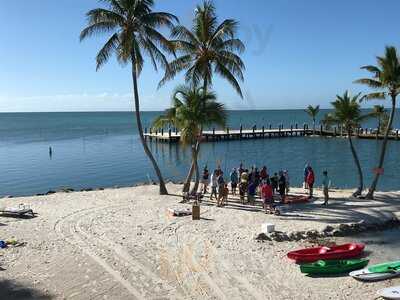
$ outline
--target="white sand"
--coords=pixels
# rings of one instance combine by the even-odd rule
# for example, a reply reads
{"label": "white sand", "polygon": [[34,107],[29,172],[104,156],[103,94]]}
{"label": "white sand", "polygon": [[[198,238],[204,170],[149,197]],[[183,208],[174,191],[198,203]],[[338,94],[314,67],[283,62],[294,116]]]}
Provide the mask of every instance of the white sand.
{"label": "white sand", "polygon": [[[264,222],[274,223],[277,230],[290,232],[300,230],[321,229],[328,224],[348,223],[366,219],[371,220],[392,217],[400,208],[400,192],[377,194],[377,201],[346,199],[351,191],[337,191],[331,194],[335,199],[327,209],[316,203],[287,208],[284,215],[279,217],[264,214],[259,206],[255,209],[232,202],[225,209],[205,204],[201,207],[202,221],[192,221],[191,217],[173,218],[166,213],[168,207],[188,207],[178,203],[180,196],[158,196],[156,185],[89,192],[61,193],[47,196],[7,199],[0,199],[0,205],[30,204],[38,216],[32,219],[17,219],[0,217],[0,239],[15,239],[26,242],[26,246],[0,249],[0,266],[6,270],[0,271],[0,299],[199,299],[373,299],[377,289],[400,284],[400,279],[376,283],[364,284],[347,277],[321,278],[309,278],[300,273],[299,268],[285,257],[286,252],[306,245],[301,242],[258,242],[253,239]],[[168,188],[171,193],[179,194],[180,186],[170,184]],[[10,298],[6,298],[9,287],[19,291]],[[379,256],[371,253],[371,262],[379,262]]]}

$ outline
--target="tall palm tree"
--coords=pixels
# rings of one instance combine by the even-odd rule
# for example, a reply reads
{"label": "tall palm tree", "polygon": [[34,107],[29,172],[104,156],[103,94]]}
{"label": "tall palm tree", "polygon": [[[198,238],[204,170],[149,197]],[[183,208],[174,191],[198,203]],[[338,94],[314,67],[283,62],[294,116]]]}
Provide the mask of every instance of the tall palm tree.
{"label": "tall palm tree", "polygon": [[107,4],[107,8],[98,8],[91,10],[86,14],[88,23],[87,27],[83,29],[80,35],[81,41],[96,34],[108,33],[112,35],[96,55],[97,71],[103,66],[114,53],[121,65],[131,64],[136,120],[140,139],[146,154],[150,160],[154,168],[158,178],[160,186],[160,194],[167,194],[167,190],[160,170],[145,140],[141,121],[139,93],[137,80],[142,70],[144,63],[144,59],[143,54],[147,54],[156,70],[158,65],[168,70],[168,61],[163,51],[170,53],[174,49],[165,36],[157,30],[163,27],[172,29],[175,21],[178,22],[178,18],[173,15],[165,12],[153,12],[152,9],[154,4],[154,0],[101,0]]}
{"label": "tall palm tree", "polygon": [[[204,1],[202,4],[197,6],[191,29],[181,26],[176,26],[172,32],[173,43],[175,47],[178,57],[170,63],[169,67],[159,85],[163,85],[166,81],[173,79],[180,72],[185,71],[185,81],[190,84],[196,86],[202,85],[205,94],[210,86],[212,86],[214,73],[216,73],[229,82],[240,96],[243,97],[242,91],[239,82],[244,80],[243,72],[245,68],[244,64],[240,57],[245,49],[245,47],[241,40],[237,38],[238,22],[232,19],[227,19],[218,24],[218,20],[215,7],[212,1]],[[197,151],[200,151],[200,138],[197,142]],[[199,178],[196,176],[196,185],[198,186]],[[191,168],[194,168],[193,163]]]}
{"label": "tall palm tree", "polygon": [[382,122],[386,113],[386,111],[383,105],[374,105],[372,112],[372,113],[376,118],[378,122],[377,129],[380,134],[381,130]]}
{"label": "tall palm tree", "polygon": [[312,119],[313,123],[313,134],[315,134],[316,124],[316,118],[318,114],[320,111],[320,106],[318,105],[314,107],[311,105],[309,105],[305,111]]}
{"label": "tall palm tree", "polygon": [[352,154],[357,168],[359,180],[358,188],[353,195],[356,196],[361,195],[364,187],[363,175],[360,162],[357,153],[353,144],[352,137],[353,133],[360,125],[363,120],[371,115],[362,115],[359,103],[361,93],[351,97],[347,90],[342,96],[337,95],[335,101],[331,103],[334,108],[334,112],[330,113],[325,116],[324,121],[329,124],[335,124],[341,126],[346,132]]}
{"label": "tall palm tree", "polygon": [[[376,90],[376,92],[366,95],[365,99],[385,99],[389,98],[391,102],[391,108],[389,120],[385,130],[384,139],[382,144],[381,153],[379,158],[378,169],[382,169],[384,162],[387,147],[388,137],[392,127],[396,108],[396,98],[400,91],[400,63],[396,48],[392,46],[387,46],[385,49],[385,55],[377,57],[377,66],[369,65],[360,67],[372,73],[372,78],[365,78],[357,80],[354,82],[366,85]],[[378,183],[381,172],[376,172],[372,183],[366,196],[367,199],[372,199]]]}
{"label": "tall palm tree", "polygon": [[[180,141],[185,145],[191,145],[192,153],[192,163],[195,167],[190,169],[189,173],[185,182],[184,190],[189,190],[190,186],[190,181],[194,171],[198,172],[198,150],[196,145],[202,130],[203,126],[209,126],[213,124],[225,126],[227,117],[227,113],[223,104],[216,102],[216,95],[210,91],[204,92],[202,88],[198,88],[186,86],[179,86],[173,94],[172,101],[172,107],[166,110],[164,114],[160,116],[154,121],[153,126],[157,128],[161,128],[167,125],[172,125],[181,131],[181,136]],[[197,186],[195,185],[192,192],[197,192]]]}

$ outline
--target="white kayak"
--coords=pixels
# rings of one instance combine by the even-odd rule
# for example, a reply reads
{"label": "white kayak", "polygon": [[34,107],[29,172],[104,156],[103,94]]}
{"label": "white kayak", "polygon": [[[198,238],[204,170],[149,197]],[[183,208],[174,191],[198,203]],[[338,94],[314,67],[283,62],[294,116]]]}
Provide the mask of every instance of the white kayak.
{"label": "white kayak", "polygon": [[395,286],[397,287],[393,287],[382,289],[377,291],[377,295],[384,298],[385,299],[400,299],[400,286]]}
{"label": "white kayak", "polygon": [[353,271],[349,273],[350,276],[356,279],[364,281],[375,281],[384,280],[400,276],[400,272],[393,272],[377,273],[369,271],[368,268],[364,268],[364,269]]}

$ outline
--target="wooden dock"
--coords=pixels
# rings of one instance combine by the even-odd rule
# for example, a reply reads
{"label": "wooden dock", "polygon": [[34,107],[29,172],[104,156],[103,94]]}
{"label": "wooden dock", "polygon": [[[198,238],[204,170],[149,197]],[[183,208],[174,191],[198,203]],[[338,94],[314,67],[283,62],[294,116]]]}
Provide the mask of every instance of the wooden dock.
{"label": "wooden dock", "polygon": [[[267,128],[263,127],[258,130],[255,126],[251,129],[243,129],[243,128],[232,130],[228,128],[224,130],[215,130],[217,129],[203,131],[203,141],[209,142],[235,140],[271,138],[297,137],[314,135],[330,137],[345,137],[346,135],[343,131],[337,128],[327,129],[322,128],[322,126],[315,130],[309,128],[308,125],[304,125],[301,129],[296,126],[292,126],[289,128],[284,128],[280,126],[277,128]],[[174,129],[151,131],[148,133],[146,128],[145,133],[146,139],[158,141],[162,142],[175,143],[179,142],[180,138],[180,133]],[[378,133],[376,130],[366,129],[359,128],[353,135],[355,138],[376,140],[383,139],[383,134]],[[398,129],[389,136],[389,140],[400,140]]]}

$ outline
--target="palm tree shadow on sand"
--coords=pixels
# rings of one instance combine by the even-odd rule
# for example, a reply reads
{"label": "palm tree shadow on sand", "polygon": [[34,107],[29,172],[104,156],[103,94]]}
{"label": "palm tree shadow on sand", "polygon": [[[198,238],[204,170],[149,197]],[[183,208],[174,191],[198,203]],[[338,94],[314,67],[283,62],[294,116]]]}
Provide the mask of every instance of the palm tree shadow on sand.
{"label": "palm tree shadow on sand", "polygon": [[52,295],[44,294],[40,291],[37,290],[30,287],[25,286],[22,284],[12,280],[0,280],[0,299],[15,300],[26,300],[30,299],[43,300],[47,300],[55,298]]}

